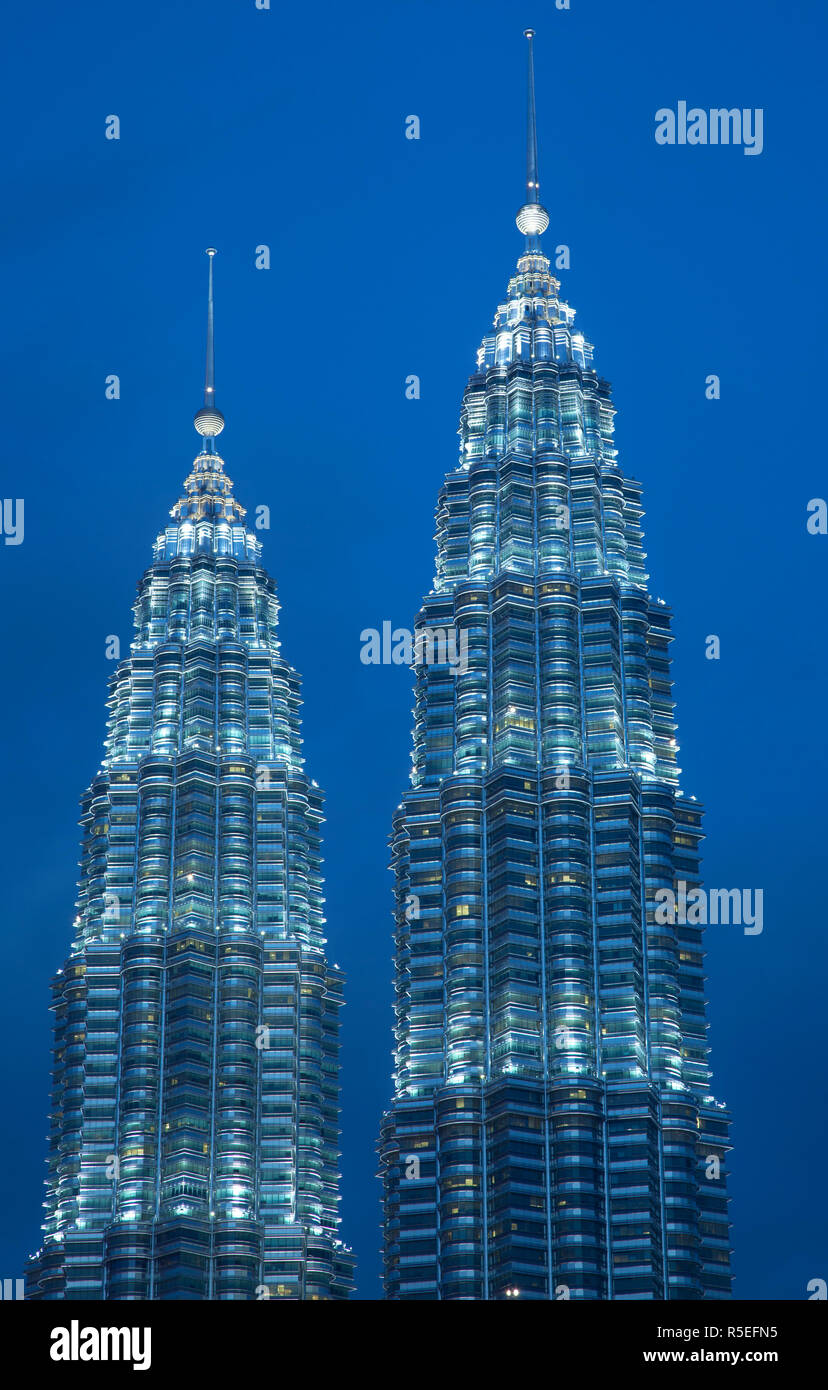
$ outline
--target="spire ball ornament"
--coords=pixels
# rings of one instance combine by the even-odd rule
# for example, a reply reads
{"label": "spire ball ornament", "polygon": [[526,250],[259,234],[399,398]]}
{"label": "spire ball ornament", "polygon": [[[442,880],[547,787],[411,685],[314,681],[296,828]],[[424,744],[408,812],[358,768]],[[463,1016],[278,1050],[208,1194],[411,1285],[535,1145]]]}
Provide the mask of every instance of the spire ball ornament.
{"label": "spire ball ornament", "polygon": [[548,212],[540,203],[527,203],[520,208],[516,217],[516,223],[520,232],[528,236],[540,235],[548,228],[550,220]]}
{"label": "spire ball ornament", "polygon": [[210,406],[204,406],[196,414],[194,418],[194,425],[197,432],[204,437],[215,437],[222,432],[225,424],[224,418],[220,411]]}

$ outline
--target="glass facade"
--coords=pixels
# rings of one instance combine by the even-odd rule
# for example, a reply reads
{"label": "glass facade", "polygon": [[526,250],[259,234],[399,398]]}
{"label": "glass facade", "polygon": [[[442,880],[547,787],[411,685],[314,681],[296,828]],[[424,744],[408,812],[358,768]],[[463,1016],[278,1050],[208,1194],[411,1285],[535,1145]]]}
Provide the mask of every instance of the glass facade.
{"label": "glass facade", "polygon": [[352,1289],[353,1258],[338,1238],[339,1026],[343,978],[325,956],[321,843],[322,793],[305,771],[300,745],[300,678],[279,652],[277,594],[213,442],[222,425],[209,384],[195,425],[206,438],[138,588],[133,647],[110,678],[108,727],[102,766],[82,800],[81,871],[71,954],[53,981],[54,1065],[43,1245],[27,1269],[27,1296],[44,1299],[341,1299]]}
{"label": "glass facade", "polygon": [[614,404],[538,240],[549,219],[539,204],[531,84],[529,200],[517,217],[526,245],[463,395],[459,461],[442,486],[437,509],[437,573],[414,629],[452,631],[465,661],[417,660],[412,782],[394,816],[392,849],[396,888],[396,1048],[393,1104],[384,1118],[380,1148],[384,1196],[385,1290],[389,1299],[722,1299],[731,1296],[726,1183],[729,1114],[712,1095],[707,1053],[701,927],[656,919],[657,890],[699,884],[700,805],[680,791],[669,655],[670,611],[647,590],[640,485],[621,473],[613,440]]}

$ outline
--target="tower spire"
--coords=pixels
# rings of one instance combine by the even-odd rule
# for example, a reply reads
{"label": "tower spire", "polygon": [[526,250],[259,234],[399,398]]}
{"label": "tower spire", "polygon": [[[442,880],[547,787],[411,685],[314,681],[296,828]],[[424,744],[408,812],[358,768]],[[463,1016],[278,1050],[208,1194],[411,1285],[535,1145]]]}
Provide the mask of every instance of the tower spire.
{"label": "tower spire", "polygon": [[216,252],[214,248],[208,248],[206,252],[208,259],[208,305],[204,405],[208,406],[214,404],[215,386],[214,337],[213,261]]}
{"label": "tower spire", "polygon": [[539,203],[539,196],[535,94],[533,51],[534,30],[528,29],[523,32],[528,41],[528,97],[527,122],[527,203]]}
{"label": "tower spire", "polygon": [[224,428],[224,417],[215,405],[214,321],[213,274],[213,259],[217,253],[215,248],[207,248],[208,264],[207,340],[206,347],[204,397],[203,407],[195,414],[194,423],[197,432],[207,439],[206,452],[211,453],[215,451],[214,439]]}
{"label": "tower spire", "polygon": [[518,229],[527,236],[527,250],[537,249],[536,239],[549,226],[549,216],[539,199],[538,163],[533,48],[534,30],[528,29],[523,32],[528,41],[528,89],[527,112],[527,192],[526,201],[517,214],[516,221]]}

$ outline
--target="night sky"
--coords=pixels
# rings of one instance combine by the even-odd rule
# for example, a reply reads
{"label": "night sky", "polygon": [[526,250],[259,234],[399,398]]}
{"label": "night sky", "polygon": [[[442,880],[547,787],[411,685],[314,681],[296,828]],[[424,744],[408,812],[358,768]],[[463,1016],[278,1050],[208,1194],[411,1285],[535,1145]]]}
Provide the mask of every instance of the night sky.
{"label": "night sky", "polygon": [[[651,592],[672,604],[683,789],[707,805],[706,884],[764,890],[764,933],[717,926],[706,933],[714,1091],[733,1108],[732,1213],[737,1297],[805,1299],[808,1280],[828,1277],[825,1187],[825,718],[827,537],[807,534],[807,502],[828,492],[819,410],[825,384],[825,125],[822,99],[828,16],[818,0],[726,0],[715,6],[571,0],[572,9],[507,0],[256,8],[253,0],[126,6],[87,4],[16,6],[4,18],[7,72],[0,90],[5,195],[0,240],[3,497],[25,499],[25,542],[0,547],[2,594],[2,1100],[0,1277],[16,1277],[39,1239],[49,1079],[48,979],[69,950],[78,854],[78,797],[97,769],[104,731],[108,636],[129,645],[134,588],[198,447],[191,419],[202,398],[205,246],[216,245],[217,402],[228,420],[220,448],[242,504],[272,508],[263,557],[280,590],[284,655],[304,676],[307,769],[328,792],[325,837],[330,954],[348,973],[343,1043],[343,1234],[358,1252],[358,1298],[378,1297],[380,1214],[374,1139],[391,1090],[392,903],[386,834],[408,775],[413,677],[404,667],[361,664],[361,629],[410,625],[434,574],[433,510],[443,475],[455,466],[461,391],[523,245],[513,220],[523,195],[525,26],[535,26],[541,196],[552,217],[544,246],[569,245],[573,267],[559,278],[615,394],[621,467],[643,482]],[[656,145],[655,111],[678,105],[764,109],[764,151]],[[405,117],[420,117],[421,140],[405,139]],[[105,399],[107,375],[120,376],[121,400]],[[720,636],[721,660],[705,659],[707,635]],[[708,375],[721,377],[721,400],[705,399]],[[110,114],[120,116],[121,140],[103,138]],[[421,377],[421,399],[404,398],[409,374]],[[255,269],[258,245],[270,246],[271,270]]]}

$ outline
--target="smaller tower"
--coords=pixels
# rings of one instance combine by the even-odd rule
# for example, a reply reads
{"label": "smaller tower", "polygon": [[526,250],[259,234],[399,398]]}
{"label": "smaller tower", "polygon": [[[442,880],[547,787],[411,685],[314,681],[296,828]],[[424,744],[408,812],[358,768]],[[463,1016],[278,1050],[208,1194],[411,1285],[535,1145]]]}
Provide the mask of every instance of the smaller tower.
{"label": "smaller tower", "polygon": [[276,584],[264,568],[259,534],[249,528],[214,443],[225,422],[215,404],[213,248],[209,249],[205,399],[193,422],[204,444],[155,543],[152,563],[139,582],[132,647],[110,678],[104,759],[81,803],[81,871],[70,954],[52,983],[55,1045],[43,1245],[28,1267],[28,1297],[36,1299],[175,1300],[346,1299],[353,1286],[353,1257],[339,1239],[339,1026],[344,976],[326,960],[321,838],[323,794],[305,770],[300,728],[301,678],[280,653]]}

